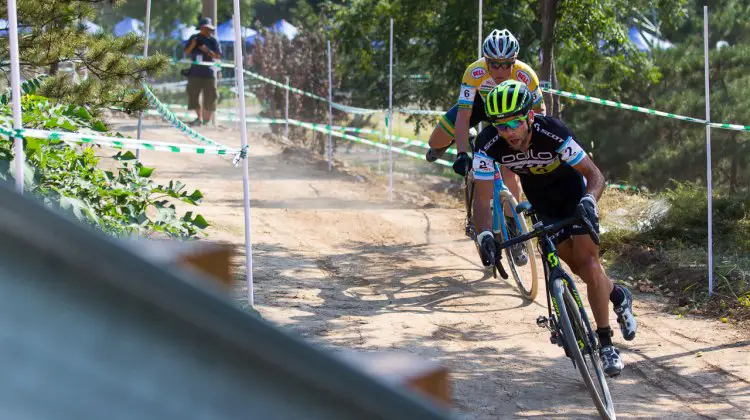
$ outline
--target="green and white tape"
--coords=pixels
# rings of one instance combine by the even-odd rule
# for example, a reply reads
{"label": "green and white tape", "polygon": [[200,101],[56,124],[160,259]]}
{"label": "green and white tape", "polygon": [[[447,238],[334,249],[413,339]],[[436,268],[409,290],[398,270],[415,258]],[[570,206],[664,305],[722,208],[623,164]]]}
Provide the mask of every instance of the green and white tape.
{"label": "green and white tape", "polygon": [[[35,138],[50,141],[60,141],[73,142],[83,144],[93,144],[121,149],[140,149],[176,153],[184,153],[210,155],[227,155],[240,153],[240,150],[212,147],[203,147],[195,145],[161,142],[94,135],[68,132],[61,132],[33,129],[21,129],[15,136],[19,135],[24,138]],[[0,127],[0,134],[9,138],[14,136],[15,130],[4,127]]]}
{"label": "green and white tape", "polygon": [[716,128],[740,131],[750,131],[750,126],[722,123],[712,123],[704,120],[665,112],[603,99],[554,89],[542,88],[543,91],[549,93],[564,97],[593,103],[608,106],[654,115],[660,116],[672,119],[702,124],[707,124],[712,127]]}
{"label": "green and white tape", "polygon": [[[283,89],[324,102],[328,102],[328,99],[323,97],[274,80],[253,72],[243,69],[243,73],[248,76]],[[370,109],[351,106],[332,102],[332,107],[343,112],[351,114],[368,115],[388,112],[386,109]],[[404,114],[437,115],[443,115],[444,111],[423,110],[419,110],[403,108],[399,108],[394,111]],[[198,62],[187,60],[180,60],[175,62],[223,68],[235,68],[233,64],[217,62]]]}
{"label": "green and white tape", "polygon": [[230,148],[212,140],[193,130],[176,117],[153,93],[144,82],[143,88],[150,105],[155,108],[162,118],[184,134],[201,142],[207,144],[224,149],[228,149]]}
{"label": "green and white tape", "polygon": [[[542,91],[560,96],[623,109],[679,120],[708,125],[715,128],[750,132],[750,126],[746,125],[723,123],[715,123],[704,120],[646,108],[574,93],[543,87]],[[244,73],[249,76],[281,88],[287,89],[292,92],[308,96],[323,101],[327,102],[327,99],[284,84],[255,73],[245,70]],[[333,103],[332,106],[344,112],[353,113],[362,113],[371,114],[384,112],[387,110],[376,110],[353,107],[341,104]],[[418,110],[401,108],[395,111],[406,114],[437,115],[442,115],[445,111]],[[235,67],[231,64],[217,63],[192,62],[188,60],[182,60],[181,62],[210,66],[225,67]]]}

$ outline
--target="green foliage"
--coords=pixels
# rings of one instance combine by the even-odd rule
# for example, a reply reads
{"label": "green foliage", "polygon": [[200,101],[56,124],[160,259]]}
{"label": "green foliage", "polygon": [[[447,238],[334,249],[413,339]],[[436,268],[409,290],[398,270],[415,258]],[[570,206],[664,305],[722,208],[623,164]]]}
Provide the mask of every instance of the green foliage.
{"label": "green foliage", "polygon": [[[660,196],[670,205],[669,212],[645,233],[652,243],[664,243],[678,240],[685,243],[696,244],[705,244],[707,240],[707,193],[704,186],[694,183],[681,183],[672,188],[665,190]],[[744,194],[726,195],[720,194],[713,198],[713,213],[714,233],[718,239],[716,246],[718,251],[728,251],[744,253],[750,253],[750,195]]]}
{"label": "green foliage", "polygon": [[662,201],[668,205],[668,210],[642,230],[610,230],[602,235],[602,249],[609,264],[610,272],[621,278],[631,277],[648,291],[655,287],[674,298],[674,303],[685,311],[692,310],[735,318],[750,319],[750,305],[745,304],[750,292],[750,260],[747,256],[750,251],[750,194],[718,194],[713,199],[715,294],[712,298],[707,295],[708,275],[707,268],[707,205],[705,188],[696,183],[681,183],[652,198]]}
{"label": "green foliage", "polygon": [[[265,40],[256,46],[253,56],[254,70],[268,78],[284,82],[287,75],[291,85],[323,97],[328,97],[328,79],[327,36],[324,23],[313,27],[307,27],[301,30],[292,42],[282,36],[261,29],[260,34]],[[326,103],[306,96],[291,94],[289,98],[289,116],[294,115],[304,121],[328,121],[328,107]],[[266,106],[261,115],[276,118],[283,118],[285,110],[285,90],[264,83],[255,93]],[[313,135],[312,149],[322,154],[325,149],[325,143],[320,135]],[[332,66],[336,66],[338,62],[337,44],[332,42]],[[303,138],[307,133],[305,129],[289,127],[295,137]],[[341,78],[336,74],[333,79],[333,90],[338,90]],[[341,121],[345,114],[335,111],[334,122]],[[283,126],[272,126],[272,130],[277,133],[283,130]]]}
{"label": "green foliage", "polygon": [[[640,114],[578,102],[570,102],[563,115],[585,145],[595,142],[594,156],[609,179],[620,179],[655,189],[667,188],[673,180],[706,182],[705,128],[700,125]],[[705,118],[705,90],[702,27],[702,4],[689,11],[689,19],[677,30],[667,31],[676,45],[673,49],[655,52],[652,56],[654,66],[659,68],[661,75],[658,83],[645,77],[620,84],[615,96],[610,99],[683,115]],[[750,124],[750,75],[745,70],[750,64],[750,23],[742,19],[736,19],[737,13],[750,13],[750,5],[734,0],[724,0],[713,6],[709,17],[711,109],[712,121]],[[750,134],[742,132],[712,129],[712,156],[714,188],[725,193],[746,192],[750,180]],[[606,86],[614,84],[606,76],[594,76],[589,83],[583,81],[572,89],[595,96],[606,95]],[[729,46],[717,50],[716,43],[721,40],[729,41]],[[578,69],[577,64],[569,67],[575,73]]]}
{"label": "green foliage", "polygon": [[[96,148],[34,138],[25,138],[27,169],[25,183],[29,191],[42,197],[48,205],[73,214],[78,219],[99,229],[107,234],[119,236],[132,234],[147,235],[158,234],[178,238],[188,238],[197,236],[208,224],[202,216],[189,212],[179,215],[175,203],[198,205],[203,197],[200,191],[187,191],[185,185],[176,180],[162,185],[150,179],[155,169],[131,162],[136,158],[132,153],[118,153],[114,158],[120,163],[116,171],[106,171],[98,168],[99,160],[95,153]],[[55,104],[43,97],[29,95],[23,97],[23,127],[104,135],[108,134],[106,125],[83,106]],[[7,179],[11,177],[12,162],[14,158],[12,142],[0,140],[0,177]],[[9,127],[12,120],[12,112],[8,106],[0,106],[0,122]]]}
{"label": "green foliage", "polygon": [[[51,76],[38,87],[40,93],[52,99],[89,106],[93,109],[112,105],[121,106],[131,110],[143,108],[146,104],[138,93],[133,93],[133,89],[138,87],[141,80],[148,74],[156,74],[167,65],[167,58],[159,55],[139,60],[131,56],[142,51],[141,40],[133,35],[117,38],[107,34],[88,34],[82,22],[95,16],[95,6],[110,2],[106,0],[74,0],[62,2],[50,1],[18,0],[17,5],[19,25],[29,30],[19,32],[19,50],[22,74],[28,79],[47,70]],[[0,69],[9,75],[9,43],[0,43]],[[75,67],[81,76],[85,70],[89,74],[88,80],[75,84],[71,73],[60,71],[64,67]],[[7,3],[0,3],[0,14],[7,15]]]}
{"label": "green foliage", "polygon": [[[466,66],[477,58],[477,3],[460,0],[439,0],[425,7],[424,3],[412,0],[354,0],[340,5],[328,5],[326,14],[333,23],[333,37],[339,45],[340,58],[337,73],[342,75],[342,88],[352,93],[352,103],[365,107],[382,108],[387,105],[389,49],[388,41],[390,17],[394,19],[394,106],[419,106],[431,109],[446,109],[455,103],[458,86]],[[659,13],[671,13],[668,25],[680,22],[686,0],[666,0],[658,2],[614,0],[602,1],[587,0],[582,2],[559,1],[555,40],[555,50],[557,73],[562,88],[590,92],[592,84],[606,97],[625,91],[628,85],[645,82],[650,84],[658,82],[659,72],[645,54],[638,53],[626,39],[627,24],[639,9],[649,10],[653,5]],[[484,2],[482,35],[496,28],[507,28],[518,38],[521,45],[520,59],[530,64],[539,73],[541,26],[539,19],[540,1],[530,1]],[[414,76],[428,73],[430,78],[417,81]],[[607,46],[604,50],[599,48],[600,40]]]}

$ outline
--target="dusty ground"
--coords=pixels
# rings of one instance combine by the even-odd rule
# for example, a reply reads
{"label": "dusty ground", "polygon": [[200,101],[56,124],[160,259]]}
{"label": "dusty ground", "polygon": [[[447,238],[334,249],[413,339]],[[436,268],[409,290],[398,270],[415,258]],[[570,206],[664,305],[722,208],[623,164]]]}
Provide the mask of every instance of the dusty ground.
{"label": "dusty ground", "polygon": [[[359,177],[339,171],[328,173],[326,165],[262,140],[258,132],[250,132],[252,235],[256,305],[262,316],[326,347],[368,350],[398,349],[442,362],[452,373],[457,418],[486,419],[521,417],[554,418],[589,418],[597,414],[577,372],[560,348],[549,344],[548,333],[534,325],[537,316],[547,312],[543,292],[534,303],[524,302],[511,284],[487,276],[478,265],[474,245],[463,236],[462,213],[435,194],[415,194],[428,179],[399,177],[393,202],[387,200],[387,183],[376,177]],[[635,307],[640,325],[636,341],[626,343],[616,334],[627,366],[622,376],[609,382],[619,418],[750,418],[750,334],[730,324],[691,318],[680,319],[662,311],[662,305],[654,296],[638,295]],[[210,240],[230,241],[240,247],[244,240],[241,169],[218,157],[147,152],[142,157],[146,165],[155,166],[160,179],[179,179],[206,195],[200,211],[211,223]],[[191,142],[165,124],[154,119],[146,121],[144,139]],[[207,128],[199,130],[214,140],[237,147],[240,143],[238,130]],[[136,134],[134,120],[115,120],[115,127],[126,134]],[[239,276],[244,279],[244,266],[238,257]],[[241,298],[247,290],[237,290]]]}

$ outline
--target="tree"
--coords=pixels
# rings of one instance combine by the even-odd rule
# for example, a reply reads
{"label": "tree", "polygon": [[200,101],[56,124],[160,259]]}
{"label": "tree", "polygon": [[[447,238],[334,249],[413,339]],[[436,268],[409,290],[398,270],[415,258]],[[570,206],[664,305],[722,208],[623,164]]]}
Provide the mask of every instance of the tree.
{"label": "tree", "polygon": [[[344,75],[343,87],[352,91],[352,100],[359,106],[383,107],[388,97],[378,93],[387,92],[388,39],[389,19],[393,16],[395,34],[394,103],[399,106],[420,105],[426,108],[446,109],[455,103],[457,89],[465,67],[476,59],[477,32],[476,23],[478,12],[476,3],[462,0],[437,0],[427,7],[421,2],[413,0],[353,0],[343,5],[331,5],[324,9],[335,23],[333,37],[340,43],[341,61],[337,71]],[[632,8],[648,1],[640,0],[636,3],[619,0],[573,2],[556,0],[524,1],[501,0],[486,3],[483,12],[483,35],[497,27],[506,27],[517,37],[521,45],[520,59],[530,64],[545,79],[567,88],[580,87],[596,79],[599,89],[610,95],[618,92],[627,78],[645,78],[651,83],[658,81],[658,73],[646,55],[638,53],[625,37],[627,18],[637,12]],[[685,0],[662,0],[659,10],[676,11]],[[427,73],[430,77],[422,83],[415,83],[413,76]],[[540,55],[549,60],[540,64],[539,57],[543,47],[549,50]],[[548,96],[552,111],[559,110]],[[606,55],[599,46],[600,40],[607,48]]]}
{"label": "tree", "polygon": [[[52,77],[46,79],[39,93],[51,98],[90,106],[94,109],[107,105],[118,105],[130,109],[143,108],[146,104],[141,91],[135,89],[146,74],[155,73],[166,66],[167,58],[159,55],[143,59],[132,58],[131,54],[140,53],[141,41],[133,35],[117,38],[103,34],[90,35],[82,23],[86,19],[92,19],[95,14],[94,6],[110,2],[106,0],[75,0],[63,2],[42,2],[31,0],[18,0],[17,5],[18,20],[23,29],[19,35],[19,49],[22,75],[31,76],[47,71]],[[58,72],[60,64],[73,62],[79,69],[85,68],[90,76],[79,84],[71,83],[71,74]],[[4,42],[0,44],[0,67],[8,79],[10,54],[8,43]],[[7,3],[1,3],[0,14],[7,15]]]}
{"label": "tree", "polygon": [[[626,180],[637,185],[659,188],[670,186],[672,181],[706,181],[705,129],[703,125],[651,116],[579,102],[570,104],[565,112],[569,123],[574,127],[579,138],[596,142],[595,158],[609,179]],[[614,99],[624,102],[703,119],[705,114],[703,38],[702,34],[703,18],[702,4],[696,1],[688,11],[688,20],[666,32],[675,47],[665,51],[654,51],[652,55],[654,67],[661,70],[658,84],[632,77],[629,82],[621,84]],[[750,125],[750,76],[745,71],[750,65],[750,23],[735,17],[750,13],[750,6],[739,0],[723,0],[712,6],[709,19],[711,100],[712,120]],[[712,129],[713,176],[714,188],[728,192],[746,191],[750,176],[750,134],[743,132]],[[598,84],[605,82],[598,77],[587,83],[585,93],[598,96]],[[727,46],[717,49],[718,41],[725,41]],[[570,61],[565,66],[577,70]]]}
{"label": "tree", "polygon": [[[256,44],[253,56],[254,69],[261,74],[272,79],[284,82],[287,75],[291,85],[324,98],[328,98],[328,73],[326,20],[302,28],[292,43],[283,35],[272,33],[264,29],[258,34],[265,40]],[[315,122],[328,121],[329,104],[312,98],[291,93],[289,97],[289,115],[295,115],[304,121]],[[267,84],[263,84],[257,94],[266,107],[261,115],[275,118],[283,118],[286,90]],[[319,140],[311,142],[311,148],[320,155],[325,152],[326,142]],[[304,138],[307,131],[290,126],[291,137]],[[338,60],[337,45],[332,42],[332,66],[336,67]],[[339,89],[340,76],[333,76],[333,90]],[[334,112],[334,122],[340,121],[346,116],[339,112]],[[313,10],[303,7],[298,13],[309,16]],[[284,128],[280,126],[276,126],[271,129],[278,134]],[[313,139],[323,137],[313,135]]]}

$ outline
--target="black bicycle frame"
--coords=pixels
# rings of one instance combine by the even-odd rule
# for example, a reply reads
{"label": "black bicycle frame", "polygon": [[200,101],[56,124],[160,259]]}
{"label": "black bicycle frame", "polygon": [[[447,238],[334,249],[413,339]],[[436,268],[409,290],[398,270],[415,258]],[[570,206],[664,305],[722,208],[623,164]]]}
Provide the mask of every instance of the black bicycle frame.
{"label": "black bicycle frame", "polygon": [[560,318],[560,309],[556,301],[552,295],[553,288],[553,284],[556,279],[562,279],[562,283],[570,292],[577,304],[577,307],[585,324],[586,330],[591,333],[586,344],[586,352],[592,352],[595,348],[596,338],[593,333],[593,328],[592,328],[578,291],[573,280],[567,272],[561,268],[558,252],[551,239],[546,235],[539,238],[539,246],[542,253],[547,290],[547,296],[548,312],[550,319],[553,319],[553,307],[554,311],[555,327],[559,334],[561,334],[560,328],[558,322]]}

